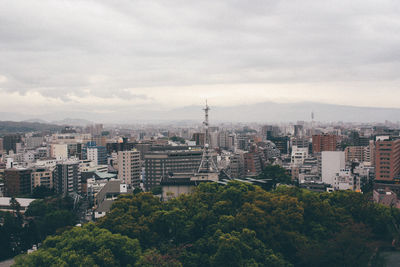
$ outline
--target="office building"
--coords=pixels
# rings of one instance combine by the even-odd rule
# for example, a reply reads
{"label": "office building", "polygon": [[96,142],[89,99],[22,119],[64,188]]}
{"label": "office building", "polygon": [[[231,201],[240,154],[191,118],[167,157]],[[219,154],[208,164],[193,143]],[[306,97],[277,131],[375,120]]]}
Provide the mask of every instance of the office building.
{"label": "office building", "polygon": [[201,162],[203,151],[201,150],[165,150],[163,151],[154,151],[150,152],[145,155],[145,174],[144,185],[146,190],[150,190],[154,187],[159,185],[162,178],[167,176],[168,174],[183,173],[194,173],[198,171]]}

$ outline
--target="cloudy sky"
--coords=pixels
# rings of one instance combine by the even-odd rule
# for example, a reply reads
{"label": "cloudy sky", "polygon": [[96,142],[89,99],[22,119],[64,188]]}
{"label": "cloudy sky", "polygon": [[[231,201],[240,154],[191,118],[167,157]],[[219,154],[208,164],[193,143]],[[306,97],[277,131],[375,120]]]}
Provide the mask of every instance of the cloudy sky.
{"label": "cloudy sky", "polygon": [[58,112],[95,112],[101,114],[134,113],[140,109],[164,110],[186,106],[203,104],[205,99],[217,106],[230,106],[270,101],[282,103],[308,101],[359,106],[400,107],[400,1],[378,0],[324,0],[254,0],[250,1],[228,0],[204,0],[200,1],[182,0],[106,0],[56,0],[27,1],[23,0],[1,0],[0,5],[0,112],[19,112],[37,115]]}

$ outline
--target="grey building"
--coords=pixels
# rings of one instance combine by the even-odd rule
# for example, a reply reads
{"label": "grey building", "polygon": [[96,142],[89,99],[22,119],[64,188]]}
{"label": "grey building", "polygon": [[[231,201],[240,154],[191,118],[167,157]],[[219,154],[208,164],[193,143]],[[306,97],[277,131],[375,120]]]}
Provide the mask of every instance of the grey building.
{"label": "grey building", "polygon": [[147,153],[144,157],[145,161],[145,170],[144,185],[146,190],[150,190],[154,187],[159,185],[162,178],[168,175],[178,173],[195,173],[198,169],[200,165],[202,156],[202,150],[167,150],[165,151],[155,151]]}
{"label": "grey building", "polygon": [[74,192],[80,195],[81,191],[81,173],[79,169],[79,162],[75,161],[65,161],[65,162],[57,164],[53,174],[54,184],[54,188],[56,192],[65,196]]}

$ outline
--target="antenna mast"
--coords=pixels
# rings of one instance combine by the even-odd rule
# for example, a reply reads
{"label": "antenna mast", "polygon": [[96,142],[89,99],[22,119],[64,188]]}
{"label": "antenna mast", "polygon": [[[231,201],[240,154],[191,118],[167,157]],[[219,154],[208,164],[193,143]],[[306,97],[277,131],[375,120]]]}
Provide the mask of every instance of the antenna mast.
{"label": "antenna mast", "polygon": [[206,99],[206,105],[204,109],[203,109],[205,113],[205,119],[203,123],[205,130],[204,143],[202,160],[200,165],[199,168],[198,173],[204,173],[217,172],[218,170],[214,162],[213,161],[209,151],[209,146],[210,142],[209,137],[209,115],[208,113],[210,109]]}

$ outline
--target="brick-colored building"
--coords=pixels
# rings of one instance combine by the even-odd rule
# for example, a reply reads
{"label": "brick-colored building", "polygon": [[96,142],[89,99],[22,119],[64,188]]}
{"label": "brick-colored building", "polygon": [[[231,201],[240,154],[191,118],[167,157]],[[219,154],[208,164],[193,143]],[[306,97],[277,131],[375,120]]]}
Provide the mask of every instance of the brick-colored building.
{"label": "brick-colored building", "polygon": [[323,151],[336,151],[337,149],[338,136],[336,135],[324,134],[322,135],[313,135],[312,138],[312,149],[313,153],[319,153]]}
{"label": "brick-colored building", "polygon": [[31,174],[32,170],[28,169],[16,169],[12,168],[14,169],[6,169],[4,173],[4,181],[5,191],[7,196],[13,196],[26,194],[30,194],[31,192]]}
{"label": "brick-colored building", "polygon": [[395,181],[399,179],[400,169],[400,139],[395,140],[378,140],[376,143],[375,153],[376,173],[376,181]]}

